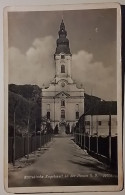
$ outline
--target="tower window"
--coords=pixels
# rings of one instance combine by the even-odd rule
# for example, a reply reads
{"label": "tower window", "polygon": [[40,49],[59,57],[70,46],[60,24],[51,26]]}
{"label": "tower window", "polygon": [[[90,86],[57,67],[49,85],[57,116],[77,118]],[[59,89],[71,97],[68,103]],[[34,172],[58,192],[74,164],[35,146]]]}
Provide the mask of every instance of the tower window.
{"label": "tower window", "polygon": [[47,104],[47,110],[50,110],[50,104]]}
{"label": "tower window", "polygon": [[65,73],[65,65],[61,65],[61,73]]}
{"label": "tower window", "polygon": [[61,55],[61,59],[65,59],[65,56],[63,55]]}
{"label": "tower window", "polygon": [[79,112],[77,110],[76,115],[76,119],[79,119]]}
{"label": "tower window", "polygon": [[50,119],[50,112],[47,112],[47,119]]}
{"label": "tower window", "polygon": [[61,110],[61,118],[64,119],[65,117],[65,110]]}
{"label": "tower window", "polygon": [[79,104],[76,104],[76,111],[79,111]]}
{"label": "tower window", "polygon": [[61,106],[65,107],[65,100],[61,100]]}

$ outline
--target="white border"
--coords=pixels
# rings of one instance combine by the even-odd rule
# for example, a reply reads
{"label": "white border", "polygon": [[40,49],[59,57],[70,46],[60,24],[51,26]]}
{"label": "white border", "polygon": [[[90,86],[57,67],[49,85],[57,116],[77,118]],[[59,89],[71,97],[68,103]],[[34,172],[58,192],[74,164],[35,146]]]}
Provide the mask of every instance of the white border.
{"label": "white border", "polygon": [[120,48],[121,42],[121,16],[120,5],[116,3],[104,3],[100,4],[87,4],[58,5],[41,6],[37,7],[37,6],[32,7],[32,6],[10,7],[6,7],[4,13],[4,37],[5,53],[4,57],[5,65],[5,88],[5,118],[4,122],[5,126],[5,154],[8,154],[8,120],[6,116],[8,116],[8,104],[7,106],[8,98],[8,40],[7,36],[8,32],[7,26],[8,28],[7,14],[8,12],[19,11],[47,11],[68,10],[97,9],[101,9],[116,8],[117,10],[117,47],[117,87],[117,93],[118,107],[117,112],[118,110],[118,164],[118,186],[60,186],[54,187],[56,186],[48,187],[28,187],[8,188],[7,183],[8,185],[8,155],[5,155],[5,176],[4,174],[5,180],[5,187],[7,191],[7,192],[20,193],[25,193],[32,192],[30,193],[39,192],[65,192],[96,191],[117,191],[121,190],[123,185],[123,181],[122,158],[122,130],[121,125],[122,127],[121,98],[121,92],[122,94],[121,87],[121,46]]}

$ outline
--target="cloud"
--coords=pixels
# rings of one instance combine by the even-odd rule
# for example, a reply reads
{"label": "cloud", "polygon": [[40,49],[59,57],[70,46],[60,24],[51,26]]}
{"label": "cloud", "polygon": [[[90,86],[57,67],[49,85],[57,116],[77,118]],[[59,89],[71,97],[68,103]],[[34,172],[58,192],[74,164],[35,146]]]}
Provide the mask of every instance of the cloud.
{"label": "cloud", "polygon": [[91,54],[85,51],[81,50],[76,55],[75,53],[72,57],[72,74],[73,78],[78,84],[82,83],[85,88],[86,92],[90,94],[92,89],[93,96],[94,95],[96,95],[102,98],[107,99],[113,100],[116,99],[116,77],[114,74],[114,67],[111,66],[105,67],[102,62],[95,62],[94,60],[94,56]]}
{"label": "cloud", "polygon": [[[9,83],[22,84],[38,84],[41,88],[43,84],[48,85],[50,81],[54,78],[55,74],[55,70],[54,55],[56,45],[55,44],[55,39],[51,36],[47,36],[43,38],[38,38],[33,41],[32,45],[24,55],[18,48],[11,47],[9,50]],[[89,93],[93,90],[93,94],[105,99],[116,99],[116,80],[113,68],[115,67],[109,66],[104,66],[102,62],[95,62],[93,54],[86,52],[82,50],[72,56],[72,77],[78,84],[82,83],[85,88],[86,92]]]}
{"label": "cloud", "polygon": [[9,71],[10,75],[9,79],[9,83],[22,84],[36,84],[40,86],[41,86],[44,84],[42,83],[47,84],[53,79],[53,75],[55,74],[54,67],[54,57],[53,55],[55,51],[55,41],[53,37],[51,36],[47,36],[47,37],[35,39],[32,45],[25,54],[22,54],[20,50],[17,48],[11,47],[9,50]]}

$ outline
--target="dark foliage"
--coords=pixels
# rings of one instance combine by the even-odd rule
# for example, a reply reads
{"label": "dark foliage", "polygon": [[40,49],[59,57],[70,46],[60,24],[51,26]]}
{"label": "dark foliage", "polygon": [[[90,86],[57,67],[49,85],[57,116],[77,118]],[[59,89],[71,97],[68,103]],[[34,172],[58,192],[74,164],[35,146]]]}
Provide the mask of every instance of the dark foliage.
{"label": "dark foliage", "polygon": [[27,99],[33,101],[38,102],[36,103],[40,104],[40,100],[41,90],[37,85],[20,85],[10,84],[9,87],[9,91],[10,91],[22,96]]}
{"label": "dark foliage", "polygon": [[59,132],[59,130],[58,125],[56,125],[54,130],[54,134],[58,134]]}
{"label": "dark foliage", "polygon": [[112,115],[116,115],[117,113],[117,102],[115,101],[105,101],[100,98],[93,96],[91,96],[87,94],[85,94],[85,115],[108,115],[110,112]]}
{"label": "dark foliage", "polygon": [[35,131],[35,121],[36,123],[36,131],[40,130],[41,118],[41,105],[40,100],[41,102],[40,95],[40,91],[41,91],[39,87],[34,85],[16,85],[12,84],[10,85],[9,86],[9,93],[8,98],[9,103],[8,107],[9,117],[9,136],[13,136],[14,124],[14,111],[15,113],[15,120],[16,134],[21,135],[26,133],[27,132],[28,122],[28,117],[29,119],[29,132],[32,133]]}
{"label": "dark foliage", "polygon": [[52,127],[50,123],[46,123],[46,133],[48,134],[52,134],[53,132],[53,131]]}
{"label": "dark foliage", "polygon": [[69,122],[66,126],[66,134],[70,134],[70,129]]}

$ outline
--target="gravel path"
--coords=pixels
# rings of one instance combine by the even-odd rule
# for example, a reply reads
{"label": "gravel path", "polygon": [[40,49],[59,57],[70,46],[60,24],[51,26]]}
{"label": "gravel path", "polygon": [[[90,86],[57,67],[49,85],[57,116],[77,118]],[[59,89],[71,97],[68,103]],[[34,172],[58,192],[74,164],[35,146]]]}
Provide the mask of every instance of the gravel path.
{"label": "gravel path", "polygon": [[48,144],[46,148],[43,148],[40,155],[32,164],[21,169],[9,170],[9,187],[28,186],[44,186],[51,185],[49,186],[62,185],[105,185],[110,184],[108,185],[113,185],[117,184],[117,176],[110,171],[107,166],[90,156],[78,146],[74,142],[71,136],[63,135],[59,135],[54,137],[53,141]]}

